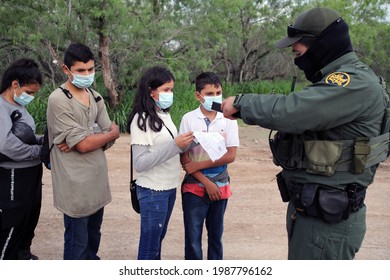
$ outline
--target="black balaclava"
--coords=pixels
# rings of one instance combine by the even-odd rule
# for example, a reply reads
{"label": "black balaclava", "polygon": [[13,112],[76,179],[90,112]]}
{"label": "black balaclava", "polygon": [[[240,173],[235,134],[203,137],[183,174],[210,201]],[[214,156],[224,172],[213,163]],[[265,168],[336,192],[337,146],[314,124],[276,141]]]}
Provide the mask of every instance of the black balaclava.
{"label": "black balaclava", "polygon": [[300,69],[304,71],[306,78],[313,83],[320,81],[323,77],[319,71],[324,67],[333,61],[345,54],[353,51],[353,50],[349,35],[349,29],[347,24],[340,18],[328,26],[310,46],[308,50],[302,56],[295,58],[294,62]]}

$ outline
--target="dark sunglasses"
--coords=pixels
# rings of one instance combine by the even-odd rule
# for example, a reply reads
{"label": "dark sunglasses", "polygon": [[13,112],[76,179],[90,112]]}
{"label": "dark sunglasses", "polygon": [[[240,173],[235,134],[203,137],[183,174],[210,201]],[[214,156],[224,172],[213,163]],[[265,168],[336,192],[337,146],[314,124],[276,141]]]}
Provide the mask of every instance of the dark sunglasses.
{"label": "dark sunglasses", "polygon": [[[290,24],[287,28],[287,31],[288,37],[297,37],[303,35],[305,35],[305,37],[314,37],[314,38],[318,37],[317,35],[311,32],[300,30],[295,28],[291,25]],[[309,35],[311,36],[306,36]]]}

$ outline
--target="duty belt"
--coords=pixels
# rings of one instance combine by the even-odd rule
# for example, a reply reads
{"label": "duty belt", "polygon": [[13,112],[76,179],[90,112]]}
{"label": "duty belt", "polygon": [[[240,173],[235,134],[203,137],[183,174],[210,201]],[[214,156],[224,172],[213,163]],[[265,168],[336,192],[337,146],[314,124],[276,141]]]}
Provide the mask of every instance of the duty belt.
{"label": "duty belt", "polygon": [[304,184],[300,185],[295,185],[290,189],[291,193],[291,201],[294,205],[298,214],[305,216],[309,216],[323,219],[325,221],[331,223],[336,223],[349,218],[349,214],[358,212],[364,205],[364,201],[366,193],[366,188],[355,184],[351,184],[346,186],[345,190],[336,189],[316,184]]}
{"label": "duty belt", "polygon": [[[336,162],[335,171],[347,171],[355,173],[363,173],[365,168],[378,164],[387,159],[389,152],[389,133],[386,133],[379,136],[371,138],[365,137],[358,138],[354,140],[337,140],[331,142],[342,144],[342,154]],[[294,162],[294,166],[298,169],[307,169],[309,166],[309,161],[306,155],[303,157],[293,156],[290,160]]]}

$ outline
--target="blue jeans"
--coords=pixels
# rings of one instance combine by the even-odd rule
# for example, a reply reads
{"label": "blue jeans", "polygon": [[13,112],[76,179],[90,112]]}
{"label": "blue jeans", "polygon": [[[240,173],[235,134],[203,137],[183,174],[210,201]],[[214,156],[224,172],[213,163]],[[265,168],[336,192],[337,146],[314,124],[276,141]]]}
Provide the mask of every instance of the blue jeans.
{"label": "blue jeans", "polygon": [[64,246],[64,260],[98,260],[100,259],[97,255],[100,243],[101,235],[100,231],[102,223],[103,218],[104,208],[102,208],[95,213],[89,216],[80,218],[73,218],[64,214],[64,220],[65,230],[64,237],[65,241]]}
{"label": "blue jeans", "polygon": [[140,237],[138,253],[138,260],[161,260],[161,249],[162,241],[166,235],[168,224],[176,198],[176,189],[165,191],[157,191],[137,186],[137,194],[140,204],[140,215],[141,219],[140,232]]}
{"label": "blue jeans", "polygon": [[188,192],[182,194],[182,205],[184,218],[185,238],[185,260],[203,260],[202,247],[202,240],[203,224],[206,219],[206,226],[208,237],[208,243],[207,260],[223,260],[223,249],[222,238],[224,226],[224,215],[227,205],[228,200],[227,199],[216,201],[210,203],[205,201],[203,198]]}

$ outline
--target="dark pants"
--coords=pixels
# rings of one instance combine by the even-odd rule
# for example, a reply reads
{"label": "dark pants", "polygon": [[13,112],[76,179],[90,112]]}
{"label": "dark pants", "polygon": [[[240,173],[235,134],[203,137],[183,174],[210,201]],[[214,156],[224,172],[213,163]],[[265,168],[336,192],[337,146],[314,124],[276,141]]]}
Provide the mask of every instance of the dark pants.
{"label": "dark pants", "polygon": [[182,203],[184,219],[185,235],[185,260],[203,260],[202,247],[202,235],[204,222],[206,225],[208,240],[207,260],[223,260],[223,249],[222,238],[224,227],[224,215],[227,205],[228,200],[226,199],[210,202],[206,202],[203,198],[188,192],[182,194]]}
{"label": "dark pants", "polygon": [[289,203],[287,214],[288,250],[288,260],[352,260],[360,248],[364,238],[366,230],[366,206],[364,206],[356,213],[351,213],[348,219],[333,224],[326,222],[319,218],[295,214],[295,208],[293,204]]}
{"label": "dark pants", "polygon": [[18,254],[19,250],[29,250],[34,236],[34,232],[38,222],[40,214],[42,197],[42,165],[41,164],[28,168],[10,169],[0,168],[0,224],[1,228],[0,237],[0,259],[8,259],[13,260],[18,259]]}
{"label": "dark pants", "polygon": [[78,218],[73,218],[64,214],[64,220],[65,230],[64,237],[65,241],[64,246],[64,260],[98,260],[100,259],[97,254],[99,248],[101,237],[101,227],[103,219],[104,209],[103,207],[95,213],[89,216]]}

